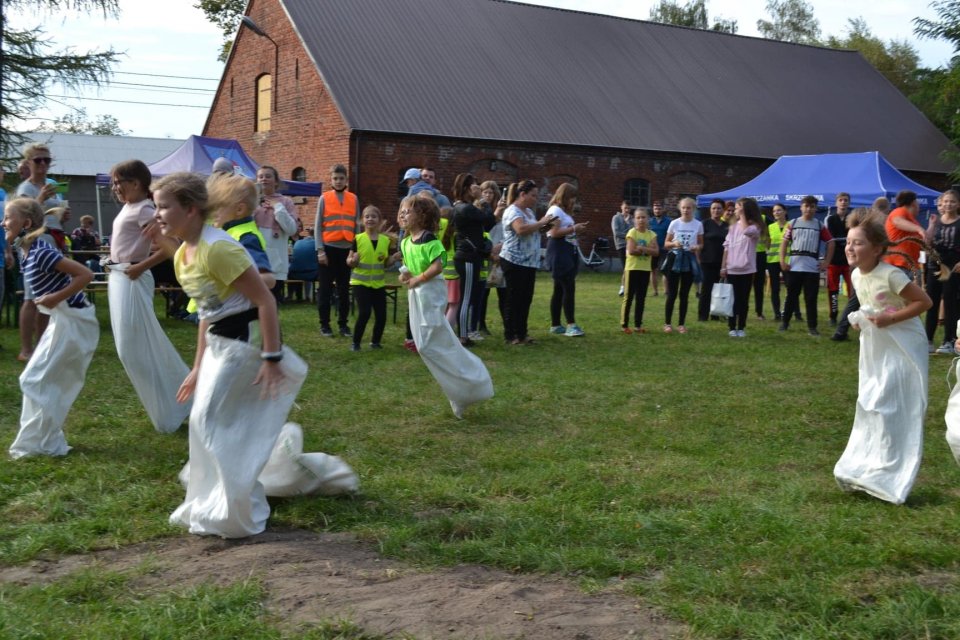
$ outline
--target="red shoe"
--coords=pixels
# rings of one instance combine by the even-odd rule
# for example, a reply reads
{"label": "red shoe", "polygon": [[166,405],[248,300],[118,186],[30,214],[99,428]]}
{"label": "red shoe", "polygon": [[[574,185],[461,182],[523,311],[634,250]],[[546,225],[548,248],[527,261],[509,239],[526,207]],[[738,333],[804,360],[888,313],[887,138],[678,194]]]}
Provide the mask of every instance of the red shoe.
{"label": "red shoe", "polygon": [[633,331],[631,328],[627,327],[623,327],[622,329],[622,333],[629,335],[633,333]]}
{"label": "red shoe", "polygon": [[404,340],[403,347],[412,353],[416,354],[418,351],[415,342],[411,339],[407,339],[409,340]]}

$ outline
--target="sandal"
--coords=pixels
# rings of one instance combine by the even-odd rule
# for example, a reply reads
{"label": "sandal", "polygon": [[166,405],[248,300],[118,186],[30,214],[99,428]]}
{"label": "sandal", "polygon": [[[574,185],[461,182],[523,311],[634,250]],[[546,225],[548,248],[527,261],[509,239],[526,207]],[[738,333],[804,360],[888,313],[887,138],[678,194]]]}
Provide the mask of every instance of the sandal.
{"label": "sandal", "polygon": [[678,328],[678,332],[681,334],[686,334],[687,332],[687,330],[685,326],[684,325],[680,325]]}
{"label": "sandal", "polygon": [[669,324],[665,324],[663,328],[663,332],[666,333],[672,333],[673,329],[671,325]]}

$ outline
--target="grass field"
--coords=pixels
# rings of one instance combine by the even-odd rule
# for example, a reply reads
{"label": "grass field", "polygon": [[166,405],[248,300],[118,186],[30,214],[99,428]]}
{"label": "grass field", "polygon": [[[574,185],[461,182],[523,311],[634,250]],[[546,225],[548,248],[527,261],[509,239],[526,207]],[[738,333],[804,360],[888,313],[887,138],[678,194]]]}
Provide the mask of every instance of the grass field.
{"label": "grass field", "polygon": [[[384,351],[349,352],[347,339],[320,339],[315,310],[307,304],[282,308],[285,338],[312,367],[291,419],[304,425],[308,448],[342,455],[361,475],[362,493],[358,498],[274,500],[273,526],[352,532],[387,555],[425,566],[469,563],[572,576],[586,589],[600,589],[613,577],[705,638],[960,638],[960,471],[943,439],[949,357],[932,357],[924,461],[908,504],[899,507],[837,490],[831,471],[848,438],[856,398],[857,342],[831,343],[823,303],[820,339],[810,338],[800,322],[781,335],[773,322],[748,321],[746,340],[729,339],[725,322],[691,323],[688,336],[662,334],[663,297],[647,298],[647,335],[620,334],[616,274],[586,272],[578,281],[578,321],[588,334],[580,339],[547,335],[549,280],[541,275],[530,320],[537,346],[512,347],[490,338],[474,349],[491,371],[497,396],[456,420],[422,362],[401,348],[403,324],[388,324]],[[175,478],[187,455],[185,433],[158,436],[147,421],[113,351],[104,295],[98,301],[103,334],[83,392],[66,425],[73,451],[66,458],[5,461],[0,466],[0,561],[3,565],[186,534],[166,523],[184,493]],[[169,619],[205,619],[204,639],[235,637],[229,629],[245,629],[248,637],[286,637],[258,611],[256,585],[178,593],[130,594],[122,576],[80,574],[46,588],[0,585],[0,633],[5,637],[56,637],[65,624],[80,637],[99,637],[104,620],[121,617],[127,632],[108,637],[194,637],[161,633]],[[0,328],[0,419],[6,448],[16,432],[20,403],[15,329]],[[193,325],[164,320],[171,337],[190,362],[196,339]],[[308,638],[363,637],[361,632],[315,629]],[[491,327],[500,329],[492,297]]]}

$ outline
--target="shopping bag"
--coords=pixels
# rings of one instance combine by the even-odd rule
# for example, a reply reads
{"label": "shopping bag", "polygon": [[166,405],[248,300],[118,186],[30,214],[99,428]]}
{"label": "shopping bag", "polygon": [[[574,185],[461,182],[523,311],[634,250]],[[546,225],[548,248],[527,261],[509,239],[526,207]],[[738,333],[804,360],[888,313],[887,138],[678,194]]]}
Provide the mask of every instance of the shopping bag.
{"label": "shopping bag", "polygon": [[718,282],[713,284],[711,294],[710,315],[729,317],[733,317],[733,286],[725,282]]}

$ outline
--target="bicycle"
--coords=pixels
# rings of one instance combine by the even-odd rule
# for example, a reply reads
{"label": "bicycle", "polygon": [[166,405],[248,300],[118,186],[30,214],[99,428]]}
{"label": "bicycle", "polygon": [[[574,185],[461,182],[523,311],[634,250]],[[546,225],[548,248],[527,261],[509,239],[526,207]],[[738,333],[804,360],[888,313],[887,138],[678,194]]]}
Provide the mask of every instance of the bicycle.
{"label": "bicycle", "polygon": [[593,270],[597,270],[603,267],[607,264],[607,259],[600,253],[609,251],[609,242],[607,238],[601,236],[596,238],[592,246],[589,254],[585,256],[579,245],[577,247],[577,252],[582,263],[587,267]]}

